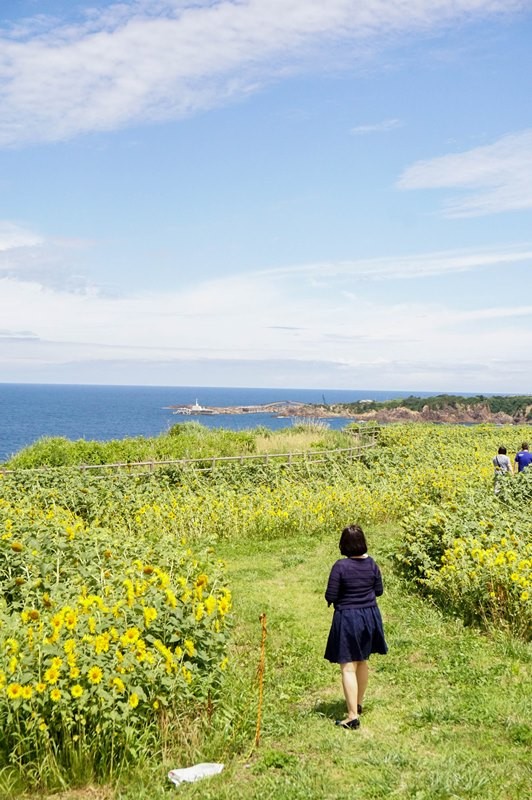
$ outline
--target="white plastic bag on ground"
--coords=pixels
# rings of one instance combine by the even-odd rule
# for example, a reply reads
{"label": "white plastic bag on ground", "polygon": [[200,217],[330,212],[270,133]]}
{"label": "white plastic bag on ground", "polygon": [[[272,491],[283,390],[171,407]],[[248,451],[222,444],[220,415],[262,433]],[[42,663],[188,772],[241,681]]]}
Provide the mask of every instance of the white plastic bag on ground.
{"label": "white plastic bag on ground", "polygon": [[223,770],[225,764],[217,763],[201,763],[190,767],[171,770],[168,774],[168,779],[177,786],[184,782],[194,782],[203,778],[218,774]]}

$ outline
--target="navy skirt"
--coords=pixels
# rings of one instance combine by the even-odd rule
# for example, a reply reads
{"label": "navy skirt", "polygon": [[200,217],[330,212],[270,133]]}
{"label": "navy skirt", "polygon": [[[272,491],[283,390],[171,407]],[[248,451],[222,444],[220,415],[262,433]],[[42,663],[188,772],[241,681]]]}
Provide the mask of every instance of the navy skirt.
{"label": "navy skirt", "polygon": [[385,640],[382,619],[379,608],[375,605],[367,608],[350,608],[341,610],[335,609],[324,656],[328,660],[333,663],[343,663],[367,660],[372,653],[386,654],[388,649]]}

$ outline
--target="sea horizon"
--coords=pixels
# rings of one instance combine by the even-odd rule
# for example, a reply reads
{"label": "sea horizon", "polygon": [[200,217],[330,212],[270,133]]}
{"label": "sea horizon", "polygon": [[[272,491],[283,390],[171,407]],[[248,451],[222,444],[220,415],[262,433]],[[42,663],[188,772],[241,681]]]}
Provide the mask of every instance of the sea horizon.
{"label": "sea horizon", "polygon": [[[410,396],[427,397],[438,395],[442,391],[391,390],[310,388],[171,386],[151,386],[100,384],[16,383],[0,383],[0,462],[5,461],[21,449],[44,437],[62,437],[73,440],[81,439],[103,441],[139,436],[152,437],[164,433],[175,424],[196,420],[207,426],[235,430],[254,428],[260,425],[275,429],[293,425],[293,418],[278,419],[274,414],[262,413],[206,416],[193,414],[182,417],[172,414],[172,407],[199,404],[203,406],[217,406],[262,405],[277,401],[290,401],[320,404],[346,403],[364,399],[381,401]],[[343,427],[346,418],[332,418],[327,421],[331,428]],[[471,396],[478,393],[444,392],[448,394]],[[479,393],[489,397],[492,393]]]}

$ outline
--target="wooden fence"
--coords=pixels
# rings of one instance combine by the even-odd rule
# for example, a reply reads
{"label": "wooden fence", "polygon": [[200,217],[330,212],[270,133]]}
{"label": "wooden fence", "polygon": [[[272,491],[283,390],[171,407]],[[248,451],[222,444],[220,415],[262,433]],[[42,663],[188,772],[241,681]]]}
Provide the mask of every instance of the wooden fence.
{"label": "wooden fence", "polygon": [[[116,472],[125,472],[129,474],[150,473],[162,468],[174,467],[179,469],[191,467],[200,472],[215,470],[218,466],[228,465],[232,463],[247,464],[253,463],[264,464],[278,463],[288,467],[297,464],[311,464],[324,463],[337,456],[345,456],[346,460],[354,460],[361,457],[365,451],[376,446],[378,434],[378,428],[373,428],[364,437],[351,447],[327,450],[303,451],[284,453],[268,453],[247,455],[202,457],[188,459],[154,460],[134,462],[120,462],[104,464],[84,465],[76,465],[68,468],[86,472],[91,471]],[[41,467],[12,470],[0,469],[0,474],[8,475],[18,472],[48,472],[66,468],[64,467],[45,466]]]}

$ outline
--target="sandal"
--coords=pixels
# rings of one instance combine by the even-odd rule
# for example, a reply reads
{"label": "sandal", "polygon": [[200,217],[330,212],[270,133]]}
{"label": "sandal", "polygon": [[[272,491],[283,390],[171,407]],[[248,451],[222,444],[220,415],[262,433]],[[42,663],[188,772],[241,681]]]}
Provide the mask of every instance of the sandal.
{"label": "sandal", "polygon": [[358,729],[360,726],[360,721],[358,717],[351,720],[336,720],[335,724],[340,727],[348,729]]}

